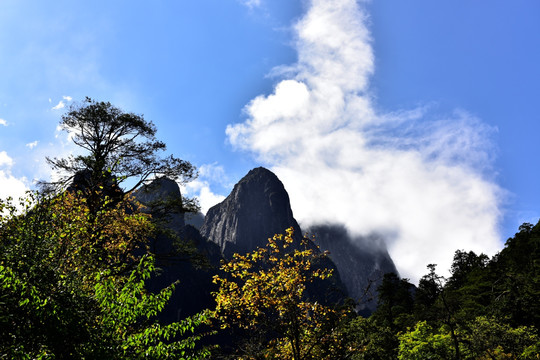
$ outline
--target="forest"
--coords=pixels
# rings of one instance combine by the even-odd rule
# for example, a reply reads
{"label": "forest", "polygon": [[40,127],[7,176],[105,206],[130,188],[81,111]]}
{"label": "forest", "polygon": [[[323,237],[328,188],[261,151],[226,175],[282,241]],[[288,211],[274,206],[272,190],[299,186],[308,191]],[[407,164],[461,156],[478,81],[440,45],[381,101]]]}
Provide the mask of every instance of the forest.
{"label": "forest", "polygon": [[[499,253],[492,257],[456,248],[449,277],[439,276],[436,264],[430,264],[417,286],[393,273],[385,274],[377,291],[377,309],[369,317],[361,316],[355,311],[358,299],[345,299],[334,303],[321,301],[313,295],[313,289],[331,280],[335,273],[322,265],[328,254],[318,250],[312,239],[305,237],[298,242],[290,228],[268,239],[266,246],[245,254],[236,254],[214,271],[213,307],[178,321],[164,322],[158,318],[174,291],[181,291],[182,283],[174,282],[157,291],[150,291],[146,285],[159,270],[149,242],[168,230],[133,197],[133,192],[156,177],[165,177],[184,183],[196,178],[197,170],[190,162],[171,156],[161,157],[167,146],[155,138],[156,126],[139,115],[125,112],[108,103],[86,98],[83,102],[73,105],[62,118],[59,126],[73,134],[72,139],[83,155],[46,159],[58,175],[54,181],[44,181],[24,198],[0,200],[0,359],[427,359],[540,359],[540,224],[523,224]],[[190,242],[177,242],[176,252],[186,261],[203,268],[210,266]],[[197,199],[183,198],[182,204],[160,203],[161,212],[181,205],[183,213],[198,211]]]}

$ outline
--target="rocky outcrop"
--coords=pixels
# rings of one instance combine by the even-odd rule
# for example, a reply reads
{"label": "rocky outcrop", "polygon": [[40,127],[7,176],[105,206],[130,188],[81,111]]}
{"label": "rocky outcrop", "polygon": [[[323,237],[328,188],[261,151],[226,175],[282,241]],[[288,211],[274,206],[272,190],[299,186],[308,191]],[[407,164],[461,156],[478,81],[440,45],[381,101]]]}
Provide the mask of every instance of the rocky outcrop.
{"label": "rocky outcrop", "polygon": [[[222,202],[209,209],[201,230],[201,235],[219,246],[224,257],[231,258],[233,253],[245,254],[254,250],[258,247],[264,247],[268,242],[268,238],[276,234],[283,234],[287,228],[293,227],[296,242],[292,245],[300,247],[300,241],[303,237],[302,230],[294,218],[290,205],[289,196],[282,183],[275,174],[264,168],[260,167],[252,170],[235,185],[230,195]],[[334,275],[327,281],[316,281],[308,286],[307,291],[309,297],[323,303],[337,303],[344,300],[347,296],[347,291],[340,278],[339,272],[333,262],[327,258],[321,258],[314,267],[328,268],[334,270]],[[313,250],[319,253],[319,249],[310,241],[307,246],[312,246]]]}
{"label": "rocky outcrop", "polygon": [[310,227],[308,232],[313,235],[321,250],[329,252],[329,256],[336,266],[347,289],[349,294],[358,304],[357,309],[368,314],[376,309],[377,302],[376,289],[381,284],[384,274],[390,272],[398,273],[396,268],[386,249],[384,242],[375,235],[367,237],[355,236],[350,235],[344,226],[335,224],[330,225],[326,224]]}
{"label": "rocky outcrop", "polygon": [[233,253],[246,253],[266,245],[267,239],[275,234],[282,233],[289,227],[293,227],[295,231],[295,236],[300,238],[302,233],[298,224],[294,218],[290,205],[289,197],[282,183],[275,174],[264,168],[260,167],[252,170],[236,184],[228,197],[222,202],[209,209],[206,215],[204,223],[200,229],[201,235],[219,246],[223,255],[227,258],[231,257]]}
{"label": "rocky outcrop", "polygon": [[159,217],[160,222],[169,229],[179,233],[185,225],[184,214],[182,207],[182,196],[178,184],[173,180],[163,177],[156,179],[149,184],[144,186],[134,193],[134,197],[150,211],[154,217]]}
{"label": "rocky outcrop", "polygon": [[213,299],[210,292],[215,289],[211,279],[221,259],[219,248],[214,244],[206,241],[200,234],[196,228],[190,225],[185,225],[181,193],[178,185],[175,181],[165,178],[159,178],[134,193],[135,198],[144,206],[144,210],[151,214],[153,220],[161,229],[149,243],[150,249],[156,256],[156,267],[160,269],[150,280],[147,285],[149,290],[156,292],[178,281],[175,292],[159,316],[160,320],[166,323],[177,321],[213,306]]}

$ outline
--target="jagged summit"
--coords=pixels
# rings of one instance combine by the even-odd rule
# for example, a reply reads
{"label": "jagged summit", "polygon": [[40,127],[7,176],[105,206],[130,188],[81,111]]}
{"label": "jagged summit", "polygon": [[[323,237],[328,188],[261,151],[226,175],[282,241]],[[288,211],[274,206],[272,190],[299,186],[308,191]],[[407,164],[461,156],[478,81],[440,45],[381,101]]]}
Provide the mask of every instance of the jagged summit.
{"label": "jagged summit", "polygon": [[258,247],[262,247],[267,243],[267,239],[277,233],[283,233],[286,228],[291,227],[295,228],[295,236],[302,237],[301,229],[293,216],[288,195],[282,183],[273,172],[263,167],[259,167],[252,170],[236,184],[228,197],[222,202],[209,209],[204,222],[200,230],[202,236],[219,245],[222,253],[226,257],[230,257],[234,252],[243,253],[251,251]]}

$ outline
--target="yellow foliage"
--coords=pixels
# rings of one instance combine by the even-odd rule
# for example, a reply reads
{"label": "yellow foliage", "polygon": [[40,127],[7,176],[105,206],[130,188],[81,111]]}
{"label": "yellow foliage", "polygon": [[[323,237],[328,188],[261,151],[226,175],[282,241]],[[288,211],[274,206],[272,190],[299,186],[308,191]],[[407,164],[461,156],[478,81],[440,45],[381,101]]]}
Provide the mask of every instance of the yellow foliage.
{"label": "yellow foliage", "polygon": [[220,289],[214,293],[216,305],[214,316],[220,323],[221,328],[236,326],[248,330],[267,329],[278,336],[267,345],[272,358],[303,359],[311,358],[311,352],[329,329],[322,330],[331,317],[336,317],[337,313],[334,309],[306,299],[306,286],[316,279],[326,279],[332,275],[332,271],[328,269],[315,268],[314,261],[325,254],[320,254],[305,237],[298,246],[292,246],[294,242],[293,229],[288,228],[285,235],[277,234],[268,239],[266,247],[258,249],[246,255],[234,254],[231,261],[222,263],[221,269],[226,276],[215,275],[213,281]]}

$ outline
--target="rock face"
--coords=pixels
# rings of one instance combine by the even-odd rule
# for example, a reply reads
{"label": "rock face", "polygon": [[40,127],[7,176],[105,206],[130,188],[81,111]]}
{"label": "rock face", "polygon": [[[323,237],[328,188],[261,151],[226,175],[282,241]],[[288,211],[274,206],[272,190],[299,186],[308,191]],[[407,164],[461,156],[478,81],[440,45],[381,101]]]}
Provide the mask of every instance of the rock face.
{"label": "rock face", "polygon": [[134,193],[135,198],[141,203],[149,208],[153,215],[160,216],[166,227],[176,232],[180,232],[185,225],[184,214],[182,211],[182,196],[178,184],[173,180],[166,178],[157,178],[149,184],[143,187]]}
{"label": "rock face", "polygon": [[358,310],[368,314],[376,309],[377,302],[376,289],[381,283],[384,274],[390,272],[398,273],[392,260],[389,255],[383,242],[375,236],[367,237],[351,236],[343,225],[321,225],[311,227],[308,232],[314,235],[316,242],[322,251],[329,251],[329,256],[335,264],[347,289],[349,294],[358,304]]}
{"label": "rock face", "polygon": [[[224,257],[229,260],[234,252],[244,254],[254,250],[258,247],[264,247],[267,243],[267,239],[278,233],[283,234],[287,228],[293,227],[296,244],[300,244],[303,234],[297,222],[294,218],[290,205],[289,196],[281,182],[274,173],[264,168],[260,167],[252,170],[236,184],[230,195],[221,203],[216,205],[209,210],[200,231],[202,236],[219,246]],[[327,281],[316,281],[310,284],[306,290],[308,297],[323,303],[337,303],[343,301],[347,296],[347,291],[340,278],[339,272],[333,262],[327,258],[323,258],[313,265],[317,267],[333,269],[335,274]],[[314,250],[318,253],[316,246],[312,244]]]}
{"label": "rock face", "polygon": [[[212,277],[221,257],[217,246],[207,241],[201,237],[197,229],[190,225],[185,225],[181,193],[178,185],[175,181],[164,178],[159,178],[134,193],[135,198],[145,206],[147,211],[151,213],[154,220],[165,230],[150,241],[150,249],[156,256],[156,265],[160,270],[147,284],[149,290],[156,292],[179,280],[180,282],[169,301],[159,316],[160,320],[166,323],[177,321],[213,306],[213,299],[210,292],[215,290],[212,281]],[[191,242],[197,249],[209,262],[205,268],[197,268],[186,258],[186,254],[177,252],[177,242]]]}
{"label": "rock face", "polygon": [[301,237],[302,233],[298,224],[293,216],[288,195],[283,185],[276,175],[264,168],[260,167],[252,170],[235,185],[230,195],[222,202],[209,209],[206,215],[204,223],[200,229],[201,235],[219,246],[223,255],[227,258],[231,257],[233,253],[247,253],[265,245],[268,238],[278,233],[283,233],[289,227],[293,227],[295,231],[295,237]]}

